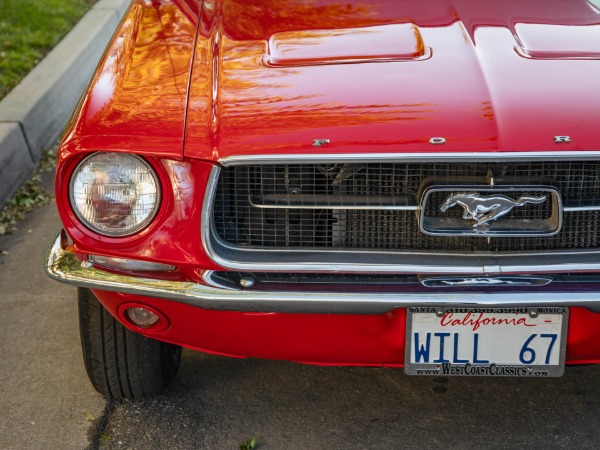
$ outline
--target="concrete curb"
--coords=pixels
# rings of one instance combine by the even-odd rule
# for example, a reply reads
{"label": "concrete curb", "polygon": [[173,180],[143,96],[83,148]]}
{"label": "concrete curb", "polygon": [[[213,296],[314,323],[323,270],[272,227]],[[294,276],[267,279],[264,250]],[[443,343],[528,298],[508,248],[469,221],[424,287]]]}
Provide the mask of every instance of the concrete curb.
{"label": "concrete curb", "polygon": [[52,145],[59,137],[90,78],[108,42],[130,3],[129,0],[99,0],[67,35],[0,103],[0,209],[7,199],[11,197],[30,176],[39,160],[42,150]]}

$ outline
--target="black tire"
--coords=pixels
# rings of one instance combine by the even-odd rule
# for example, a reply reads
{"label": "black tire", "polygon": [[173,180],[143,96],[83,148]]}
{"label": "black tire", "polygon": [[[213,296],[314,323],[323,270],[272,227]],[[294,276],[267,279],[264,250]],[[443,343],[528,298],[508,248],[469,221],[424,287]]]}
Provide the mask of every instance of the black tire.
{"label": "black tire", "polygon": [[78,288],[78,297],[81,340],[85,366],[90,380],[97,391],[107,398],[120,399],[142,399],[162,393],[168,386],[175,376],[179,367],[182,347],[147,338],[124,327],[104,308],[89,289]]}

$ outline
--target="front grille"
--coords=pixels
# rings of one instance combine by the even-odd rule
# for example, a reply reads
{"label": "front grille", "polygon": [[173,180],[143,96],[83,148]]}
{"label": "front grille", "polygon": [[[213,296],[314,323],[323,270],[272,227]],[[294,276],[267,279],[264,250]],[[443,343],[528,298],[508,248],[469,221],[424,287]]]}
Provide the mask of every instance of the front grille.
{"label": "front grille", "polygon": [[[590,210],[564,212],[561,233],[547,237],[495,237],[429,236],[420,230],[415,209],[425,184],[431,180],[449,183],[487,183],[492,176],[497,183],[517,181],[519,185],[550,185],[558,189],[565,205],[600,204],[600,163],[595,161],[536,161],[532,162],[474,163],[383,163],[255,165],[226,167],[222,170],[218,183],[214,205],[214,231],[220,240],[234,247],[278,249],[332,249],[387,250],[405,252],[437,252],[461,254],[477,252],[506,253],[558,250],[594,249],[599,246],[600,211]],[[548,209],[527,205],[511,210],[506,219],[543,218],[549,215]],[[451,212],[460,217],[460,207]],[[355,207],[375,209],[352,209]]]}

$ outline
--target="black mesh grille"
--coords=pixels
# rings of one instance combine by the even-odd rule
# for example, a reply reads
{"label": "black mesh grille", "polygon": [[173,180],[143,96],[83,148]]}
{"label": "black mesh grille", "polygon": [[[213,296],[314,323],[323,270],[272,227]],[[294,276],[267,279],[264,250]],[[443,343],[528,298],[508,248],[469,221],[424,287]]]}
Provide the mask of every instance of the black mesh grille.
{"label": "black mesh grille", "polygon": [[[445,293],[458,292],[504,292],[508,291],[521,292],[547,290],[551,292],[571,292],[575,290],[581,290],[598,291],[600,283],[600,277],[596,274],[580,274],[568,273],[553,275],[546,279],[546,284],[537,285],[532,278],[527,276],[521,277],[523,281],[533,283],[529,285],[516,285],[504,284],[479,286],[436,284],[431,282],[436,280],[436,276],[420,277],[414,275],[398,274],[367,274],[345,273],[286,273],[264,272],[213,272],[210,278],[213,283],[234,289],[244,289],[266,291],[270,290],[279,292],[287,290],[292,292],[313,290],[318,292],[327,291],[339,292],[345,290],[352,292],[417,292],[431,293],[435,291]],[[243,280],[253,282],[251,286],[243,285]],[[439,279],[449,280],[443,276]],[[473,278],[467,275],[465,279]],[[457,281],[462,279],[458,276]]]}
{"label": "black mesh grille", "polygon": [[250,278],[257,283],[284,284],[329,284],[336,285],[343,284],[380,285],[385,284],[396,285],[419,284],[419,279],[414,275],[390,274],[347,274],[337,273],[333,274],[321,273],[292,273],[258,272],[247,273],[237,272],[215,272],[212,276],[213,281],[222,282],[228,282],[235,285],[239,285],[241,280],[245,278]]}
{"label": "black mesh grille", "polygon": [[[561,233],[550,237],[496,237],[489,240],[477,237],[427,236],[419,230],[416,211],[377,210],[274,208],[253,206],[251,199],[282,195],[287,198],[310,199],[317,195],[326,195],[338,198],[352,198],[356,196],[369,196],[374,206],[393,196],[405,196],[416,204],[424,182],[431,179],[454,183],[486,183],[491,174],[497,180],[518,180],[518,184],[551,185],[557,188],[565,203],[577,204],[583,200],[587,204],[600,203],[600,163],[585,161],[541,161],[535,162],[479,163],[397,163],[269,165],[236,166],[223,169],[220,176],[214,207],[214,222],[215,230],[220,239],[235,246],[260,248],[377,249],[404,251],[466,253],[481,251],[500,253],[528,251],[586,249],[597,248],[600,211],[565,212]],[[513,209],[506,218],[544,218],[550,214],[548,201],[548,208],[531,205]],[[456,207],[452,214],[461,215],[461,209]],[[528,195],[538,195],[533,190]]]}

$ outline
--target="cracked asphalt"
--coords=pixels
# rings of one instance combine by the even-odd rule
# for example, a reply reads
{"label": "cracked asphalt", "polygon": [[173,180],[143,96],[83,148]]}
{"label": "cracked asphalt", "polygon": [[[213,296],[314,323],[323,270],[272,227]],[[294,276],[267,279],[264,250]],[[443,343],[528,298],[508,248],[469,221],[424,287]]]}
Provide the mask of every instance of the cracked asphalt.
{"label": "cracked asphalt", "polygon": [[550,379],[484,378],[422,378],[405,376],[401,370],[304,366],[285,362],[233,359],[184,351],[181,371],[167,394],[152,400],[108,404],[90,387],[81,358],[74,288],[48,280],[41,267],[45,249],[61,226],[53,204],[32,212],[15,235],[0,237],[0,267],[0,311],[4,314],[0,331],[0,449],[60,448],[145,449],[238,449],[240,442],[258,436],[258,449],[285,449],[477,448],[597,448],[600,441],[600,366],[568,367],[563,378]]}

